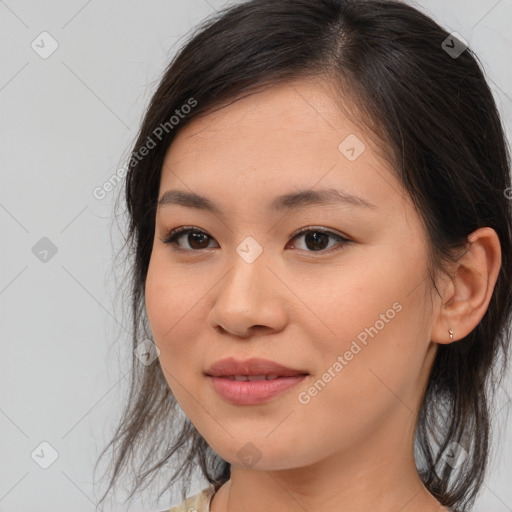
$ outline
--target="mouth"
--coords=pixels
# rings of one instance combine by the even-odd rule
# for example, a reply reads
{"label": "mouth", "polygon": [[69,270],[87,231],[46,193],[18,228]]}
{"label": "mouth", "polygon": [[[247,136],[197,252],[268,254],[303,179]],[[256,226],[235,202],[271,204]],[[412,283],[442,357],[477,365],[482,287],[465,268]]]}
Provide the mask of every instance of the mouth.
{"label": "mouth", "polygon": [[205,372],[206,376],[227,378],[231,380],[243,381],[272,380],[282,377],[294,377],[310,374],[306,370],[289,368],[279,363],[270,360],[259,358],[253,358],[245,360],[238,360],[234,358],[228,358],[217,361]]}
{"label": "mouth", "polygon": [[292,376],[263,375],[207,376],[207,377],[218,396],[231,404],[238,405],[259,405],[270,401],[290,390],[309,377],[309,374],[300,374]]}
{"label": "mouth", "polygon": [[296,377],[308,375],[304,373],[305,374],[283,375],[219,375],[215,376],[206,374],[212,377],[228,379],[228,380],[241,382],[250,381],[275,380],[281,378]]}
{"label": "mouth", "polygon": [[213,388],[218,395],[226,401],[236,405],[255,405],[264,403],[291,389],[310,375],[306,370],[289,368],[279,363],[270,360],[259,358],[252,358],[244,361],[231,358],[216,361],[205,373]]}

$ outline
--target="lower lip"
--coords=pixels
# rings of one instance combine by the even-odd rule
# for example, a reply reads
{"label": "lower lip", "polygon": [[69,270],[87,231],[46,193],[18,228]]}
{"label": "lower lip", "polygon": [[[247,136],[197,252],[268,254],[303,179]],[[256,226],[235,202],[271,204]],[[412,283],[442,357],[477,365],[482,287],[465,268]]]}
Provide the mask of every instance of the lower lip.
{"label": "lower lip", "polygon": [[208,376],[216,392],[222,397],[233,404],[240,405],[254,405],[266,402],[295,386],[300,382],[304,380],[307,375],[302,375],[294,377],[281,377],[271,380],[247,381],[236,381],[223,377],[216,377]]}

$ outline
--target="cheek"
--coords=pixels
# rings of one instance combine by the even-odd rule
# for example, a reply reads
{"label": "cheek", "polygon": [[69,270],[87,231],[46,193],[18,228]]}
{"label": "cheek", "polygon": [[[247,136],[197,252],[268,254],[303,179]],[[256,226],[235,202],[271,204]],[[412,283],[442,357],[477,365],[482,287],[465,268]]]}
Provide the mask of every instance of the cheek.
{"label": "cheek", "polygon": [[165,250],[154,246],[148,270],[145,287],[145,303],[149,321],[155,338],[162,343],[174,333],[180,322],[191,308],[189,303],[194,300],[194,283],[181,272],[176,266],[171,264]]}
{"label": "cheek", "polygon": [[198,332],[204,325],[205,314],[201,310],[200,303],[205,293],[204,287],[200,285],[200,277],[191,278],[190,274],[182,271],[175,265],[170,264],[165,251],[155,249],[152,254],[148,270],[145,287],[145,305],[152,336],[154,342],[160,351],[159,361],[174,392],[174,383],[168,379],[171,374],[181,381],[193,373],[189,370],[199,368],[201,363],[198,359],[200,351],[194,346],[195,340],[199,339]]}
{"label": "cheek", "polygon": [[[425,358],[424,349],[419,342],[420,334],[417,322],[417,312],[411,303],[401,299],[390,304],[385,296],[380,308],[374,304],[371,308],[362,307],[357,311],[353,310],[350,318],[344,322],[340,319],[336,336],[325,336],[317,342],[316,352],[322,355],[322,361],[309,384],[298,391],[303,393],[296,397],[298,410],[306,420],[304,424],[309,432],[321,432],[320,437],[337,439],[338,444],[349,446],[379,428],[386,418],[397,417],[408,418],[415,405],[421,385],[421,369]],[[317,449],[328,449],[322,443]],[[380,318],[380,312],[384,315],[385,321]],[[343,317],[343,309],[338,314]],[[338,436],[338,432],[343,432],[343,436]],[[327,409],[331,414],[325,415]]]}
{"label": "cheek", "polygon": [[311,317],[309,338],[315,340],[316,352],[321,355],[322,364],[316,369],[322,382],[330,382],[325,387],[331,388],[335,403],[353,406],[355,410],[365,406],[357,400],[381,400],[392,394],[390,389],[409,393],[409,389],[414,388],[428,348],[428,324],[429,317],[424,293],[427,281],[421,281],[421,259],[415,264],[390,255],[387,259],[374,258],[366,267],[364,272],[352,272],[347,267],[332,275],[343,276],[339,279],[321,280],[312,295],[304,286],[301,297],[308,297],[308,303],[319,318]]}
{"label": "cheek", "polygon": [[175,291],[180,289],[177,285],[174,275],[157,252],[153,252],[148,270],[145,287],[145,306],[153,341],[160,351],[158,359],[164,376],[171,391],[181,407],[187,408],[187,393],[183,394],[183,388],[192,389],[189,380],[191,372],[187,371],[192,363],[186,361],[190,356],[190,350],[185,341],[189,341],[180,330],[183,324],[178,321],[184,316],[182,312],[183,302],[178,300],[179,294]]}
{"label": "cheek", "polygon": [[382,333],[390,330],[388,326],[400,322],[401,311],[407,299],[403,282],[406,277],[381,264],[378,258],[363,265],[351,264],[329,269],[328,275],[321,275],[317,272],[314,283],[301,275],[300,279],[295,279],[294,288],[308,310],[305,315],[302,307],[298,308],[302,318],[297,320],[302,326],[317,333],[311,339],[323,339],[326,346],[322,348],[330,352],[334,349],[342,352],[349,349],[352,340],[359,339],[362,343],[373,336],[382,337]]}
{"label": "cheek", "polygon": [[145,288],[145,305],[148,318],[154,340],[157,345],[161,342],[161,336],[165,323],[166,312],[169,306],[168,302],[171,296],[167,279],[167,274],[164,266],[160,264],[158,256],[155,256],[155,251],[153,250],[146,279]]}
{"label": "cheek", "polygon": [[183,288],[179,281],[179,274],[173,271],[158,250],[154,250],[149,264],[145,287],[145,305],[149,323],[154,342],[161,351],[161,360],[165,360],[168,353],[177,349],[180,345],[179,341],[183,337],[178,333],[183,324],[179,321],[186,315],[185,301],[183,299]]}

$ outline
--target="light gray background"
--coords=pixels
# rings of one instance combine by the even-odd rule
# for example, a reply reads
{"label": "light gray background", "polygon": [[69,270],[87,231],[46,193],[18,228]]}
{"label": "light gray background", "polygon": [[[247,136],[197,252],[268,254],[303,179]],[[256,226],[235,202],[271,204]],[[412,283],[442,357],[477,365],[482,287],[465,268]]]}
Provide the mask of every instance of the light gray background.
{"label": "light gray background", "polygon": [[[115,296],[112,260],[121,238],[112,217],[113,202],[120,184],[101,201],[93,196],[94,187],[101,187],[120,167],[135,136],[145,106],[179,41],[193,26],[226,2],[210,0],[101,1],[97,0],[49,1],[0,0],[0,128],[2,185],[0,191],[1,252],[0,293],[2,356],[0,360],[0,511],[23,512],[93,511],[104,487],[92,480],[92,466],[115,424],[126,389],[130,345],[114,338],[121,325],[130,325]],[[460,32],[483,62],[505,122],[509,139],[512,132],[511,0],[424,0],[415,4],[451,31]],[[512,425],[505,430],[505,408],[494,418],[496,435],[502,442],[475,510],[483,512],[512,511]],[[180,501],[176,488],[156,502],[157,485],[145,491],[129,510],[159,511]],[[58,42],[58,49],[44,60],[30,45],[45,30]],[[31,250],[44,236],[51,240],[58,252],[43,263]],[[49,469],[42,469],[31,456],[35,449],[41,461],[51,453],[41,442],[48,442],[59,454]],[[500,408],[508,402],[512,387],[510,376],[504,389],[500,390]],[[117,504],[106,510],[128,510],[119,500],[127,494],[119,493]],[[196,479],[192,493],[204,487],[205,482]]]}

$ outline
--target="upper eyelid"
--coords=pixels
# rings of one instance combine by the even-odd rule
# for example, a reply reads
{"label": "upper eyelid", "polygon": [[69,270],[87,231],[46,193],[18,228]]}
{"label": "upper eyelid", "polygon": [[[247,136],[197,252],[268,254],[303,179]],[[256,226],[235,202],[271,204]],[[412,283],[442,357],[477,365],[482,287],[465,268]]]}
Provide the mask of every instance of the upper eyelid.
{"label": "upper eyelid", "polygon": [[[330,228],[319,226],[312,225],[301,228],[292,233],[290,236],[296,236],[305,232],[312,231],[319,231],[324,232],[335,235],[344,237],[345,235],[338,233]],[[183,233],[188,231],[195,232],[199,232],[213,238],[208,232],[202,229],[195,226],[181,226],[170,231],[169,231],[168,235],[174,234],[175,235]]]}

